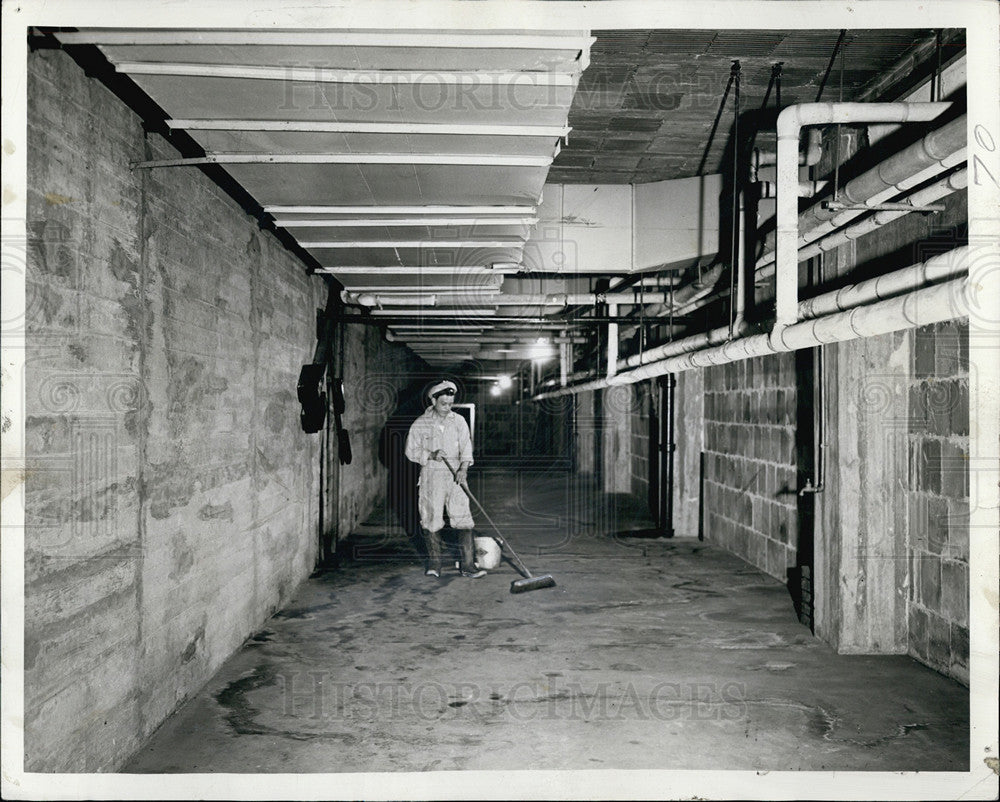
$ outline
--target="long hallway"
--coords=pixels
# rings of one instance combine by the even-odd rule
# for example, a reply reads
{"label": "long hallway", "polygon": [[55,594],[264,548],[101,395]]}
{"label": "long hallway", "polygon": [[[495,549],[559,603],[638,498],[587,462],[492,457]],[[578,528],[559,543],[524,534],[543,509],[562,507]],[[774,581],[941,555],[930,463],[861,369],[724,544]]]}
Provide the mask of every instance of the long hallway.
{"label": "long hallway", "polygon": [[[477,477],[483,503],[532,571],[553,573],[557,587],[514,596],[507,591],[517,575],[507,561],[483,579],[467,580],[449,571],[438,581],[423,576],[419,557],[403,531],[378,511],[344,545],[341,569],[307,580],[286,607],[240,649],[193,699],[167,720],[125,768],[125,772],[371,772],[542,769],[968,770],[968,689],[904,656],[839,656],[797,620],[787,588],[740,559],[694,538],[656,539],[620,535],[652,526],[631,508],[613,510],[614,533],[569,512],[574,487],[565,474],[490,473],[488,483]],[[487,533],[486,522],[477,517],[477,533]]]}

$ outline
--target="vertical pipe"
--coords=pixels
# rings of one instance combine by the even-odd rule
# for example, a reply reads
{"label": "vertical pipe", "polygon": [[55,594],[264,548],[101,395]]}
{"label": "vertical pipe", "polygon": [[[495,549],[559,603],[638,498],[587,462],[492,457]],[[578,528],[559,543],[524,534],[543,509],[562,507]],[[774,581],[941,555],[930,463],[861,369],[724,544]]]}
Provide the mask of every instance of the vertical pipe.
{"label": "vertical pipe", "polygon": [[661,524],[664,536],[670,538],[674,537],[674,528],[673,524],[674,516],[674,453],[676,448],[674,427],[675,405],[675,394],[676,376],[671,373],[664,377],[665,402],[663,415],[665,428],[665,465],[666,469],[664,514]]}
{"label": "vertical pipe", "polygon": [[[607,327],[607,378],[611,378],[616,374],[619,348],[619,323],[609,323]],[[612,303],[607,305],[608,315],[612,317],[617,317],[618,313],[618,303]]]}
{"label": "vertical pipe", "polygon": [[738,212],[736,265],[735,313],[731,321],[729,335],[730,339],[739,335],[744,322],[746,301],[746,274],[747,270],[746,257],[746,213],[745,194],[742,190],[739,194]]}
{"label": "vertical pipe", "polygon": [[704,541],[705,537],[705,528],[704,524],[705,508],[705,452],[701,451],[699,455],[699,483],[698,506],[698,531],[697,536],[700,541]]}
{"label": "vertical pipe", "polygon": [[573,345],[568,341],[567,332],[565,329],[560,342],[560,386],[564,387],[567,385],[569,368],[568,366],[570,350]]}
{"label": "vertical pipe", "polygon": [[798,219],[798,164],[799,126],[792,126],[792,130],[779,129],[777,149],[777,182],[779,190],[776,202],[776,319],[774,328],[776,332],[788,325],[795,323],[797,319],[798,287],[797,261]]}

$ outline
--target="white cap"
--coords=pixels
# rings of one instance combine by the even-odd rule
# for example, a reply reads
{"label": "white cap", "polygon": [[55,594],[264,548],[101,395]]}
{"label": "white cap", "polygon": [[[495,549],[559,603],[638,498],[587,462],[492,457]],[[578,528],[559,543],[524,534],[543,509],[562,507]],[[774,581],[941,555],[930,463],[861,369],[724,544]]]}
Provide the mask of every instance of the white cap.
{"label": "white cap", "polygon": [[427,395],[433,400],[435,396],[443,391],[450,389],[453,393],[457,393],[457,388],[456,384],[448,380],[444,380],[430,387]]}

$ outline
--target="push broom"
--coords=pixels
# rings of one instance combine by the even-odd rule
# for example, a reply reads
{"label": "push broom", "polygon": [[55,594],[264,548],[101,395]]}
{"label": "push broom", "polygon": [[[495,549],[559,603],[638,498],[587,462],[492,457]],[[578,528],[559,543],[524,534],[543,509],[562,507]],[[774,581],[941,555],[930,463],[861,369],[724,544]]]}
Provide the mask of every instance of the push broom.
{"label": "push broom", "polygon": [[[511,582],[510,593],[521,593],[543,588],[554,587],[556,583],[554,578],[551,574],[533,575],[527,568],[503,536],[497,526],[472,492],[466,481],[461,481],[460,486],[468,497],[476,506],[496,532],[495,538],[502,548],[506,550],[514,565],[524,578]],[[455,470],[446,458],[442,457],[445,464],[458,482],[457,474]]]}

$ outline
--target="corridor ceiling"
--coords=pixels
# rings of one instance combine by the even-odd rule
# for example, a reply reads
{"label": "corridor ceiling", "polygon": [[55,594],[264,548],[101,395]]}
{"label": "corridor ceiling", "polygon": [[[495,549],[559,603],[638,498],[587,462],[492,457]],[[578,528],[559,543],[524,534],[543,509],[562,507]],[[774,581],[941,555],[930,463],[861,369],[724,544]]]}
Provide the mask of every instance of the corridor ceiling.
{"label": "corridor ceiling", "polygon": [[[559,187],[543,192],[545,183],[628,185],[699,175],[720,172],[733,113],[728,107],[716,135],[712,131],[734,59],[742,62],[744,108],[762,104],[775,62],[782,62],[782,104],[815,99],[840,31],[649,31],[353,30],[88,29],[55,33],[64,45],[96,45],[117,71],[129,77],[167,114],[169,127],[183,130],[205,150],[205,157],[136,164],[136,169],[185,169],[204,163],[218,163],[330,274],[352,292],[349,303],[368,298],[364,316],[389,317],[388,336],[409,345],[430,364],[442,367],[473,359],[485,373],[536,354],[538,335],[592,331],[594,307],[540,303],[548,293],[589,293],[602,272],[599,264],[582,277],[559,263],[528,258],[525,247],[538,233],[541,206]],[[930,30],[850,32],[828,97],[855,98],[893,63],[935,34]],[[497,305],[497,295],[514,293],[540,299],[528,306]],[[391,303],[385,292],[408,293]]]}

